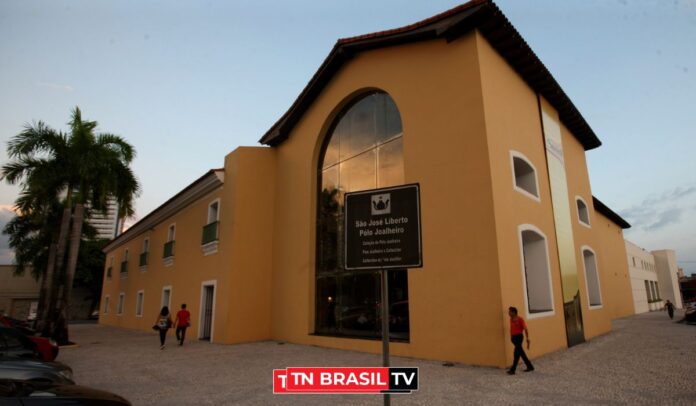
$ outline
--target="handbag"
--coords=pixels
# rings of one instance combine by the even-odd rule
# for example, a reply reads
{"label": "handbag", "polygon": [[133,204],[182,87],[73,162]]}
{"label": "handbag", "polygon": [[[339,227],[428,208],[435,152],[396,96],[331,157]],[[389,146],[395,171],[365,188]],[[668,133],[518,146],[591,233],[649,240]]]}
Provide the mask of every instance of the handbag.
{"label": "handbag", "polygon": [[156,325],[153,325],[152,329],[156,331],[160,330],[159,329],[158,325],[154,324]]}

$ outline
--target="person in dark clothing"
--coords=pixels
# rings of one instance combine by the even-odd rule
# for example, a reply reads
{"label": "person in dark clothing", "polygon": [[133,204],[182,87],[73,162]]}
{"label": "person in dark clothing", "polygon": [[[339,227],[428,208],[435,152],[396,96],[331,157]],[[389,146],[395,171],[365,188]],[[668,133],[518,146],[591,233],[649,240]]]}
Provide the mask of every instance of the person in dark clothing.
{"label": "person in dark clothing", "polygon": [[667,311],[670,318],[671,319],[673,319],[674,313],[674,305],[668,300],[666,300],[664,307]]}
{"label": "person in dark clothing", "polygon": [[163,306],[158,316],[157,317],[155,325],[159,330],[160,341],[161,345],[160,349],[164,350],[165,346],[166,336],[169,329],[172,325],[172,320],[167,306]]}
{"label": "person in dark clothing", "polygon": [[510,322],[511,340],[514,346],[514,355],[513,364],[507,372],[510,375],[514,375],[520,358],[524,361],[526,368],[523,372],[530,372],[534,370],[534,367],[528,358],[522,346],[526,334],[527,349],[529,349],[530,343],[529,335],[526,323],[522,317],[518,316],[517,308],[513,307],[509,307],[508,313],[510,318]]}

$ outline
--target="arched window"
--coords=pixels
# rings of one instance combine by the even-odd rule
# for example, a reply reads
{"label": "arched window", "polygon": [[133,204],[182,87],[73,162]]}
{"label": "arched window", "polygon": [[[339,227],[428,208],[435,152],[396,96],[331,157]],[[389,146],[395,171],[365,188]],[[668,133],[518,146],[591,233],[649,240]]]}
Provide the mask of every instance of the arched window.
{"label": "arched window", "polygon": [[582,251],[584,264],[586,284],[588,295],[588,302],[590,307],[598,307],[602,305],[601,293],[600,289],[599,278],[595,254],[590,247],[583,247]]}
{"label": "arched window", "polygon": [[584,225],[589,227],[590,225],[588,206],[582,198],[576,195],[576,200],[578,216],[579,222]]}
{"label": "arched window", "polygon": [[532,226],[528,225],[523,225],[519,227],[519,232],[522,257],[522,265],[525,287],[528,314],[532,317],[548,313],[553,312],[553,299],[547,245],[546,238],[539,230]]}
{"label": "arched window", "polygon": [[535,200],[539,201],[538,185],[535,168],[525,156],[520,153],[515,151],[511,151],[512,167],[513,172],[514,188],[521,193]]}
{"label": "arched window", "polygon": [[[402,128],[399,111],[390,96],[381,92],[373,92],[357,99],[347,106],[337,117],[326,139],[319,161],[319,180],[317,225],[316,308],[315,331],[320,334],[362,337],[381,337],[380,289],[381,279],[377,272],[350,272],[345,270],[344,264],[343,195],[348,192],[398,185],[404,183]],[[390,333],[392,338],[408,340],[409,336],[408,288],[406,271],[389,271]]]}

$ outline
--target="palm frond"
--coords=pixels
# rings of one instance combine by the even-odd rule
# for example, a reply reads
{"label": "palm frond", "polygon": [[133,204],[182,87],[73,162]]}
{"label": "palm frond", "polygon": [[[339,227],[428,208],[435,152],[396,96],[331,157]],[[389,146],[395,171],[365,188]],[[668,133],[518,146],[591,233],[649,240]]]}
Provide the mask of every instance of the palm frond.
{"label": "palm frond", "polygon": [[27,123],[24,126],[24,130],[14,137],[8,143],[8,147],[7,151],[10,158],[17,158],[25,156],[31,156],[42,153],[51,153],[57,150],[64,148],[66,140],[64,135],[50,128],[44,122],[40,121],[31,125]]}

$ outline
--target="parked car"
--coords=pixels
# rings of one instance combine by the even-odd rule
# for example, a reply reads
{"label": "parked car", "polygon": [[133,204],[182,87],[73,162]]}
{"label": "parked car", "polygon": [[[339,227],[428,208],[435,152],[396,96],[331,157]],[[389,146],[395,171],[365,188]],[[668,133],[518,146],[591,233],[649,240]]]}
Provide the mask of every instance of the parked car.
{"label": "parked car", "polygon": [[0,357],[29,358],[39,358],[40,356],[38,352],[37,345],[29,338],[20,332],[13,328],[4,327],[0,327]]}
{"label": "parked car", "polygon": [[0,324],[4,324],[5,326],[12,327],[17,327],[28,328],[30,327],[28,322],[3,315],[0,315]]}
{"label": "parked car", "polygon": [[13,326],[11,320],[0,315],[0,326],[11,327],[23,334],[28,338],[35,343],[41,359],[45,361],[51,361],[55,360],[59,352],[59,346],[53,339],[37,336],[35,331],[27,327],[19,326]]}
{"label": "parked car", "polygon": [[685,306],[685,314],[684,318],[687,322],[692,323],[696,323],[696,302],[692,302],[690,303],[686,303]]}
{"label": "parked car", "polygon": [[7,379],[60,384],[74,384],[73,377],[73,370],[68,366],[58,362],[47,362],[35,359],[28,359],[12,357],[2,357],[0,360],[0,379]]}
{"label": "parked car", "polygon": [[3,405],[18,405],[32,406],[55,405],[89,405],[112,406],[131,406],[130,402],[124,398],[115,394],[82,386],[74,385],[61,385],[0,379],[0,398],[2,398]]}

